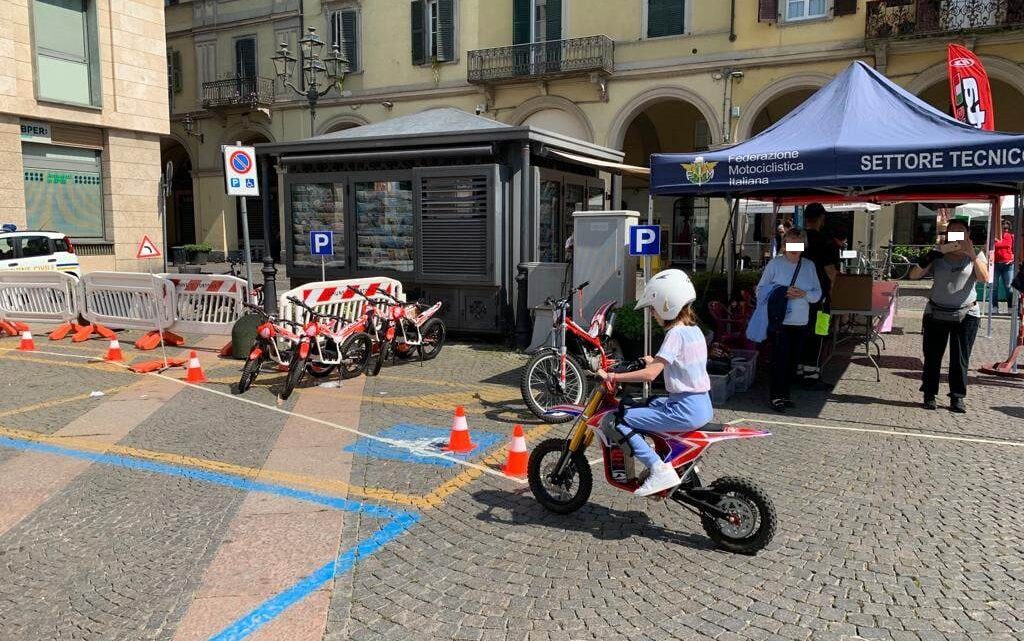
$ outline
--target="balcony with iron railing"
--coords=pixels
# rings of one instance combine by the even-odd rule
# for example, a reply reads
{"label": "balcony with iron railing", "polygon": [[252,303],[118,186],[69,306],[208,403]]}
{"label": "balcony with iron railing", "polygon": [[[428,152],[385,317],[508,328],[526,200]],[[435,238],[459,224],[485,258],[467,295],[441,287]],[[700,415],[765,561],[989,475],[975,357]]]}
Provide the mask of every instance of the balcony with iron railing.
{"label": "balcony with iron railing", "polygon": [[207,109],[220,109],[243,108],[254,109],[271,106],[274,101],[275,84],[273,79],[258,77],[237,77],[232,78],[203,82],[202,106]]}
{"label": "balcony with iron railing", "polygon": [[611,74],[614,66],[614,42],[606,36],[599,35],[585,37],[524,44],[472,51],[468,52],[468,82],[482,84],[497,83],[529,79],[545,79],[592,73]]}
{"label": "balcony with iron railing", "polygon": [[903,39],[990,31],[1024,27],[1024,0],[872,0],[867,2],[865,34],[866,40]]}

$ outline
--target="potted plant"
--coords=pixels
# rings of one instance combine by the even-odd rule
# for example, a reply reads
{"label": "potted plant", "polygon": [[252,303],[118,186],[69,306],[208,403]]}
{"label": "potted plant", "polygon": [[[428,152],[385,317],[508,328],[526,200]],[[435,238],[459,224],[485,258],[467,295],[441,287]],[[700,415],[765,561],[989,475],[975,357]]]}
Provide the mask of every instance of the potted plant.
{"label": "potted plant", "polygon": [[196,265],[206,265],[212,247],[207,243],[186,244],[184,248],[187,253],[189,264]]}

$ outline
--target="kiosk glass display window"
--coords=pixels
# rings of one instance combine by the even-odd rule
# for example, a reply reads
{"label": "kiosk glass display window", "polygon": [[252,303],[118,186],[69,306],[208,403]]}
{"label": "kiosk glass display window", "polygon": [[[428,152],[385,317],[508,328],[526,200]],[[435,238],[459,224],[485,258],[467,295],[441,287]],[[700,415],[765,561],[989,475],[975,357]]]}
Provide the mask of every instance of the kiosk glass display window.
{"label": "kiosk glass display window", "polygon": [[302,267],[320,267],[320,258],[311,255],[309,245],[309,231],[333,231],[333,256],[326,261],[326,266],[341,267],[346,265],[345,237],[344,183],[324,183],[296,183],[291,185],[292,225],[294,252],[293,264]]}
{"label": "kiosk glass display window", "polygon": [[357,240],[357,268],[362,269],[383,269],[411,273],[414,269],[414,247],[415,243],[412,180],[394,181],[376,181],[354,182],[354,188]]}

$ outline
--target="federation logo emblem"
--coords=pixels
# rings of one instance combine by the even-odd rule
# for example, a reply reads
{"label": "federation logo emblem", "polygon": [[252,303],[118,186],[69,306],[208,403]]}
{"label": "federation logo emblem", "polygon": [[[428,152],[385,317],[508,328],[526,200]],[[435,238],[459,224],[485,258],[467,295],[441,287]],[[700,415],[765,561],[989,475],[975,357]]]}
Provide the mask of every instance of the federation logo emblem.
{"label": "federation logo emblem", "polygon": [[718,162],[708,162],[704,160],[703,156],[697,156],[692,164],[688,164],[684,163],[681,165],[685,172],[688,181],[699,186],[708,183],[713,179],[715,168]]}
{"label": "federation logo emblem", "polygon": [[968,58],[956,58],[950,62],[951,66],[961,68],[965,68],[974,66],[974,61]]}

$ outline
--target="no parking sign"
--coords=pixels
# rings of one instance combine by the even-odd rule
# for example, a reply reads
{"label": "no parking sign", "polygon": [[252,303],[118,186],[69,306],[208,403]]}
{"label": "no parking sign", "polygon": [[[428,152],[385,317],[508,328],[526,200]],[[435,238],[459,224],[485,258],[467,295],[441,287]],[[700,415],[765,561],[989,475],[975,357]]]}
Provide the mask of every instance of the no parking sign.
{"label": "no parking sign", "polygon": [[259,196],[254,147],[248,147],[225,145],[223,149],[227,196]]}

